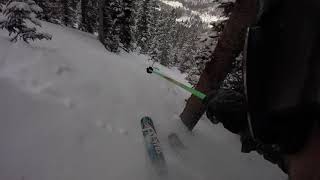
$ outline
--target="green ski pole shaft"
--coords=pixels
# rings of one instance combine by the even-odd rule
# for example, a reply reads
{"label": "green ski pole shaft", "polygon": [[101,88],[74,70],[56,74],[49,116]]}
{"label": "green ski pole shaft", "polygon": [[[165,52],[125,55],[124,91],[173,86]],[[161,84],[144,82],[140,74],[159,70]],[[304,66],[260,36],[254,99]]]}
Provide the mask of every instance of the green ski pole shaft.
{"label": "green ski pole shaft", "polygon": [[153,67],[149,67],[148,69],[147,67],[147,72],[150,74],[154,73],[155,74],[165,79],[182,88],[191,93],[195,96],[202,100],[204,100],[206,97],[207,96],[203,93],[193,88],[189,87],[188,86],[177,81],[172,78],[167,76],[163,74],[158,70],[156,69],[151,68]]}

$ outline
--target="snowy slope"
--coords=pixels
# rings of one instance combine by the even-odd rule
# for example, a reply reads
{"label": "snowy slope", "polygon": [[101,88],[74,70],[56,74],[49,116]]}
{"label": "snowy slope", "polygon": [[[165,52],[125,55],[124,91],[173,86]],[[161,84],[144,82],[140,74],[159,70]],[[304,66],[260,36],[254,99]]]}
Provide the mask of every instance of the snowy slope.
{"label": "snowy slope", "polygon": [[[184,99],[188,97],[187,93],[159,78],[145,73],[146,57],[137,55],[125,54],[118,56],[107,52],[94,36],[66,28],[45,23],[43,28],[53,34],[53,41],[36,42],[29,45],[21,42],[14,44],[9,42],[6,32],[0,30],[0,174],[0,179],[7,180],[145,180],[157,179],[155,175],[151,172],[151,168],[145,152],[139,121],[142,116],[149,115],[154,119],[169,167],[171,179],[198,180],[248,180],[252,179],[268,180],[285,179],[285,175],[281,173],[278,169],[255,154],[247,155],[240,153],[240,144],[237,136],[232,135],[219,126],[213,126],[206,120],[201,121],[192,134],[188,133],[180,123],[178,116],[184,105]],[[186,152],[179,156],[168,147],[167,137],[170,132],[177,132],[185,143],[188,148]],[[161,68],[166,72],[182,80],[183,76],[164,68]]]}

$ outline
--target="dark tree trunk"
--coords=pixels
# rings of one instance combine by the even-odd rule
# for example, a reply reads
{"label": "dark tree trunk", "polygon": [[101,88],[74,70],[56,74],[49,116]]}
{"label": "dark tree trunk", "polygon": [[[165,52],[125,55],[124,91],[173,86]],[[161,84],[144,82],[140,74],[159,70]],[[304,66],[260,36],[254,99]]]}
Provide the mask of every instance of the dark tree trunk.
{"label": "dark tree trunk", "polygon": [[106,0],[99,0],[99,24],[98,31],[99,37],[98,37],[101,43],[104,44],[105,35],[104,34],[104,12]]}
{"label": "dark tree trunk", "polygon": [[89,0],[81,0],[81,28],[82,30],[87,32],[89,33],[93,33],[94,31],[92,25],[92,24],[89,19],[88,13],[89,9],[88,6]]}
{"label": "dark tree trunk", "polygon": [[69,4],[69,0],[62,0],[63,12],[63,14],[62,21],[65,26],[70,26],[70,17]]}
{"label": "dark tree trunk", "polygon": [[[228,73],[231,71],[233,62],[243,49],[247,27],[254,22],[255,18],[256,8],[256,0],[237,0],[234,7],[233,11],[230,17],[220,38],[216,48],[211,57],[211,61],[207,63],[204,71],[200,78],[196,88],[197,89],[205,93],[209,93],[210,91],[218,89]],[[180,116],[182,121],[186,125],[189,130],[193,129],[205,111],[205,107],[201,101],[197,98],[195,96],[191,96],[187,102],[186,106],[184,110]]]}

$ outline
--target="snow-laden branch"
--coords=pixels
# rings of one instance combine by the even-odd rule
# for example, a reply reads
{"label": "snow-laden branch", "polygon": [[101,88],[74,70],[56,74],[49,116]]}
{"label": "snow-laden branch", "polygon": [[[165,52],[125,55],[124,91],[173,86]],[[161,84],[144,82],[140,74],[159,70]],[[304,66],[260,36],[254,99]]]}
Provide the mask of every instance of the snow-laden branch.
{"label": "snow-laden branch", "polygon": [[26,0],[24,1],[9,1],[3,8],[2,16],[0,13],[0,28],[5,29],[9,31],[9,36],[12,36],[11,41],[15,42],[19,40],[22,40],[29,43],[29,40],[36,40],[36,39],[40,40],[44,39],[49,40],[53,39],[51,35],[47,33],[41,33],[37,32],[36,26],[41,27],[41,22],[36,18],[38,14],[44,11],[32,0]]}

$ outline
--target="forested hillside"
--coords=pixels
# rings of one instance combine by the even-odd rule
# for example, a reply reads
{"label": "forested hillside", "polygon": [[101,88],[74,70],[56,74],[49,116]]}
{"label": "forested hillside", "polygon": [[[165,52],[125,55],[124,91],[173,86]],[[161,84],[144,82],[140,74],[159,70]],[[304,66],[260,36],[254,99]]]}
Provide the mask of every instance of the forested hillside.
{"label": "forested hillside", "polygon": [[[205,1],[192,1],[182,0],[176,1],[154,0],[112,0],[108,1],[100,0],[70,0],[66,1],[54,0],[34,0],[43,10],[37,17],[41,20],[73,28],[96,35],[107,50],[116,53],[123,51],[130,52],[138,52],[149,56],[151,61],[158,62],[167,67],[176,67],[182,72],[188,74],[189,81],[193,84],[197,83],[198,77],[214,48],[218,38],[218,36],[222,29],[224,20],[226,20],[232,6],[232,2],[203,0]],[[2,0],[0,2],[3,9],[12,1]],[[28,0],[16,0],[20,3]]]}

